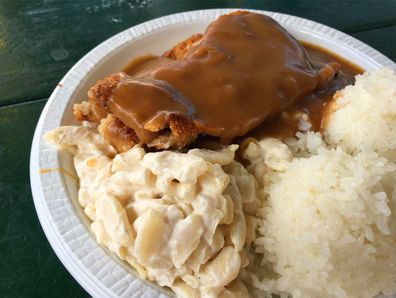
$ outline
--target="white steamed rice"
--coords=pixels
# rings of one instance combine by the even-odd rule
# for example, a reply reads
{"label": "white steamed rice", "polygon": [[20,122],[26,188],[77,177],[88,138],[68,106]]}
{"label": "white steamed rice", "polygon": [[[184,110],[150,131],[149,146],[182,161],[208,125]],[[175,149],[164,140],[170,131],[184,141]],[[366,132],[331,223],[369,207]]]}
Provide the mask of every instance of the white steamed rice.
{"label": "white steamed rice", "polygon": [[349,152],[356,152],[362,146],[368,145],[378,152],[394,158],[396,157],[396,74],[390,69],[384,68],[378,71],[370,72],[357,76],[355,85],[347,87],[339,93],[334,104],[335,111],[330,115],[326,131],[327,141],[333,145],[339,145]]}
{"label": "white steamed rice", "polygon": [[[283,159],[282,168],[275,168],[265,161],[269,151],[264,142],[248,147],[245,152],[245,157],[253,162],[248,169],[258,180],[262,180],[263,205],[257,214],[260,219],[258,237],[254,245],[248,249],[251,260],[256,259],[243,274],[260,297],[275,295],[299,297],[354,297],[358,298],[373,297],[381,293],[388,295],[396,293],[396,165],[389,158],[393,156],[392,152],[396,147],[396,100],[395,96],[396,76],[389,70],[385,69],[358,77],[356,86],[346,88],[337,100],[337,110],[330,119],[325,142],[319,133],[299,133],[297,138],[287,142],[293,157]],[[276,156],[290,156],[284,153]],[[261,150],[262,157],[256,154]],[[285,150],[284,145],[278,149]]]}

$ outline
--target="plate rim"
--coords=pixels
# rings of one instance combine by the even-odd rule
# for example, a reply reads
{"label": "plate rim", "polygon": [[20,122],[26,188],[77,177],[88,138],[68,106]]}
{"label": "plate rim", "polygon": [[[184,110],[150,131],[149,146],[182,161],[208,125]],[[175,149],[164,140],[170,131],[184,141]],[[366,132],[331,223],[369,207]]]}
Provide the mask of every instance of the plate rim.
{"label": "plate rim", "polygon": [[[271,16],[284,26],[286,22],[296,23],[297,27],[302,26],[319,31],[325,36],[332,35],[331,38],[339,41],[349,48],[359,52],[363,52],[380,66],[388,66],[396,70],[396,64],[384,55],[366,44],[338,30],[317,22],[292,15],[263,10],[236,8],[220,8],[189,11],[167,15],[144,22],[129,28],[107,39],[95,47],[80,59],[65,75],[58,84],[64,84],[71,80],[76,80],[70,89],[76,88],[81,80],[89,74],[97,60],[105,57],[114,51],[137,38],[141,37],[168,26],[194,21],[212,20],[221,15],[237,10],[253,11]],[[92,297],[117,297],[116,293],[104,285],[103,281],[90,273],[86,267],[81,266],[80,261],[70,248],[70,246],[55,228],[56,224],[49,211],[50,207],[46,204],[45,199],[47,188],[47,182],[64,181],[61,173],[53,173],[53,179],[39,174],[40,166],[44,153],[49,153],[43,142],[42,138],[49,115],[55,114],[56,100],[64,96],[62,88],[56,87],[49,98],[41,114],[34,133],[30,155],[30,184],[36,212],[43,230],[53,250],[58,258],[73,277]],[[136,292],[138,296],[132,295],[132,297],[169,297],[163,292],[158,290],[156,286],[135,277],[140,290]],[[74,72],[86,64],[87,72],[76,76]],[[66,106],[73,94],[73,90],[68,90],[69,98],[64,99],[61,103]],[[55,128],[61,119],[57,119],[51,123]],[[57,154],[53,162],[59,164],[59,158]],[[87,231],[83,237],[92,237],[91,233]],[[104,249],[101,245],[97,245],[97,249]],[[71,215],[78,216],[76,212]],[[63,195],[66,190],[62,189]],[[131,39],[124,39],[135,36]]]}

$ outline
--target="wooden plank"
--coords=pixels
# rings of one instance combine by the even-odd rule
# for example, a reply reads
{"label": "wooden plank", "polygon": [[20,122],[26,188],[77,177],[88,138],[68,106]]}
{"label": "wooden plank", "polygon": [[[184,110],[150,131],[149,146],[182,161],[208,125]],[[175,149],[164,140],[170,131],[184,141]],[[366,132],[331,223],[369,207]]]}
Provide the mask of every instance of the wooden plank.
{"label": "wooden plank", "polygon": [[46,100],[40,100],[23,104],[0,108],[0,233],[0,283],[0,297],[88,297],[87,293],[81,288],[59,261],[49,244],[42,230],[35,211],[30,190],[29,175],[29,159],[31,142],[36,123]]}
{"label": "wooden plank", "polygon": [[[220,0],[216,1],[206,0],[169,0],[165,1],[155,0],[100,0],[71,1],[25,0],[2,0],[0,4],[0,106],[39,98],[48,97],[53,88],[70,67],[92,48],[109,37],[136,24],[161,16],[182,11],[209,8],[233,7],[262,9],[281,12],[308,18],[328,25],[346,32],[354,32],[396,24],[395,15],[396,1],[392,0],[337,1],[311,0],[275,0]],[[396,60],[396,54],[388,43],[375,44],[376,36],[368,36],[367,41],[380,51],[390,53],[389,58]]]}

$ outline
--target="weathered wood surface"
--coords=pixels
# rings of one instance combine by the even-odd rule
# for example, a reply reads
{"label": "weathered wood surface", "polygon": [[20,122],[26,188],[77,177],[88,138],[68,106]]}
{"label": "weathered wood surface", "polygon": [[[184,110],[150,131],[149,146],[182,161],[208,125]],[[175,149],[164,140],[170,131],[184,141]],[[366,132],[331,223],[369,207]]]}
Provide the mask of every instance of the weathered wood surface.
{"label": "weathered wood surface", "polygon": [[36,124],[46,100],[37,101],[0,108],[0,253],[0,297],[87,297],[86,293],[70,275],[57,258],[50,246],[43,232],[34,209],[29,180],[29,158],[31,142]]}
{"label": "weathered wood surface", "polygon": [[56,84],[72,65],[96,45],[113,35],[136,24],[161,16],[182,11],[206,8],[235,7],[261,9],[291,14],[317,21],[363,39],[373,47],[388,54],[391,59],[396,60],[396,47],[394,38],[377,43],[376,35],[364,37],[363,31],[396,25],[396,0],[371,1],[367,0],[360,1],[280,0],[245,1],[171,0],[164,1],[154,0],[99,0],[70,1],[50,0],[1,0],[0,5],[0,106],[47,97]]}

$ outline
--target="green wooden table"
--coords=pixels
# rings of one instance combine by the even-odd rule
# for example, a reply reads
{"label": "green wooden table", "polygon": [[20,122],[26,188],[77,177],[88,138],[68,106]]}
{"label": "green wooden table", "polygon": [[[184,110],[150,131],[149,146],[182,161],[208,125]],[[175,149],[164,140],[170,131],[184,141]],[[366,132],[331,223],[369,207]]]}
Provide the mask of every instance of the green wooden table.
{"label": "green wooden table", "polygon": [[31,143],[36,123],[50,93],[69,68],[91,49],[109,37],[136,24],[164,15],[191,10],[211,8],[251,8],[281,12],[306,18],[328,25],[356,37],[396,61],[396,0],[321,1],[317,0],[220,0],[216,1],[202,0],[96,0],[0,0],[0,297],[85,297],[89,296],[70,275],[57,258],[47,241],[39,223],[32,200],[29,178],[29,156]]}

